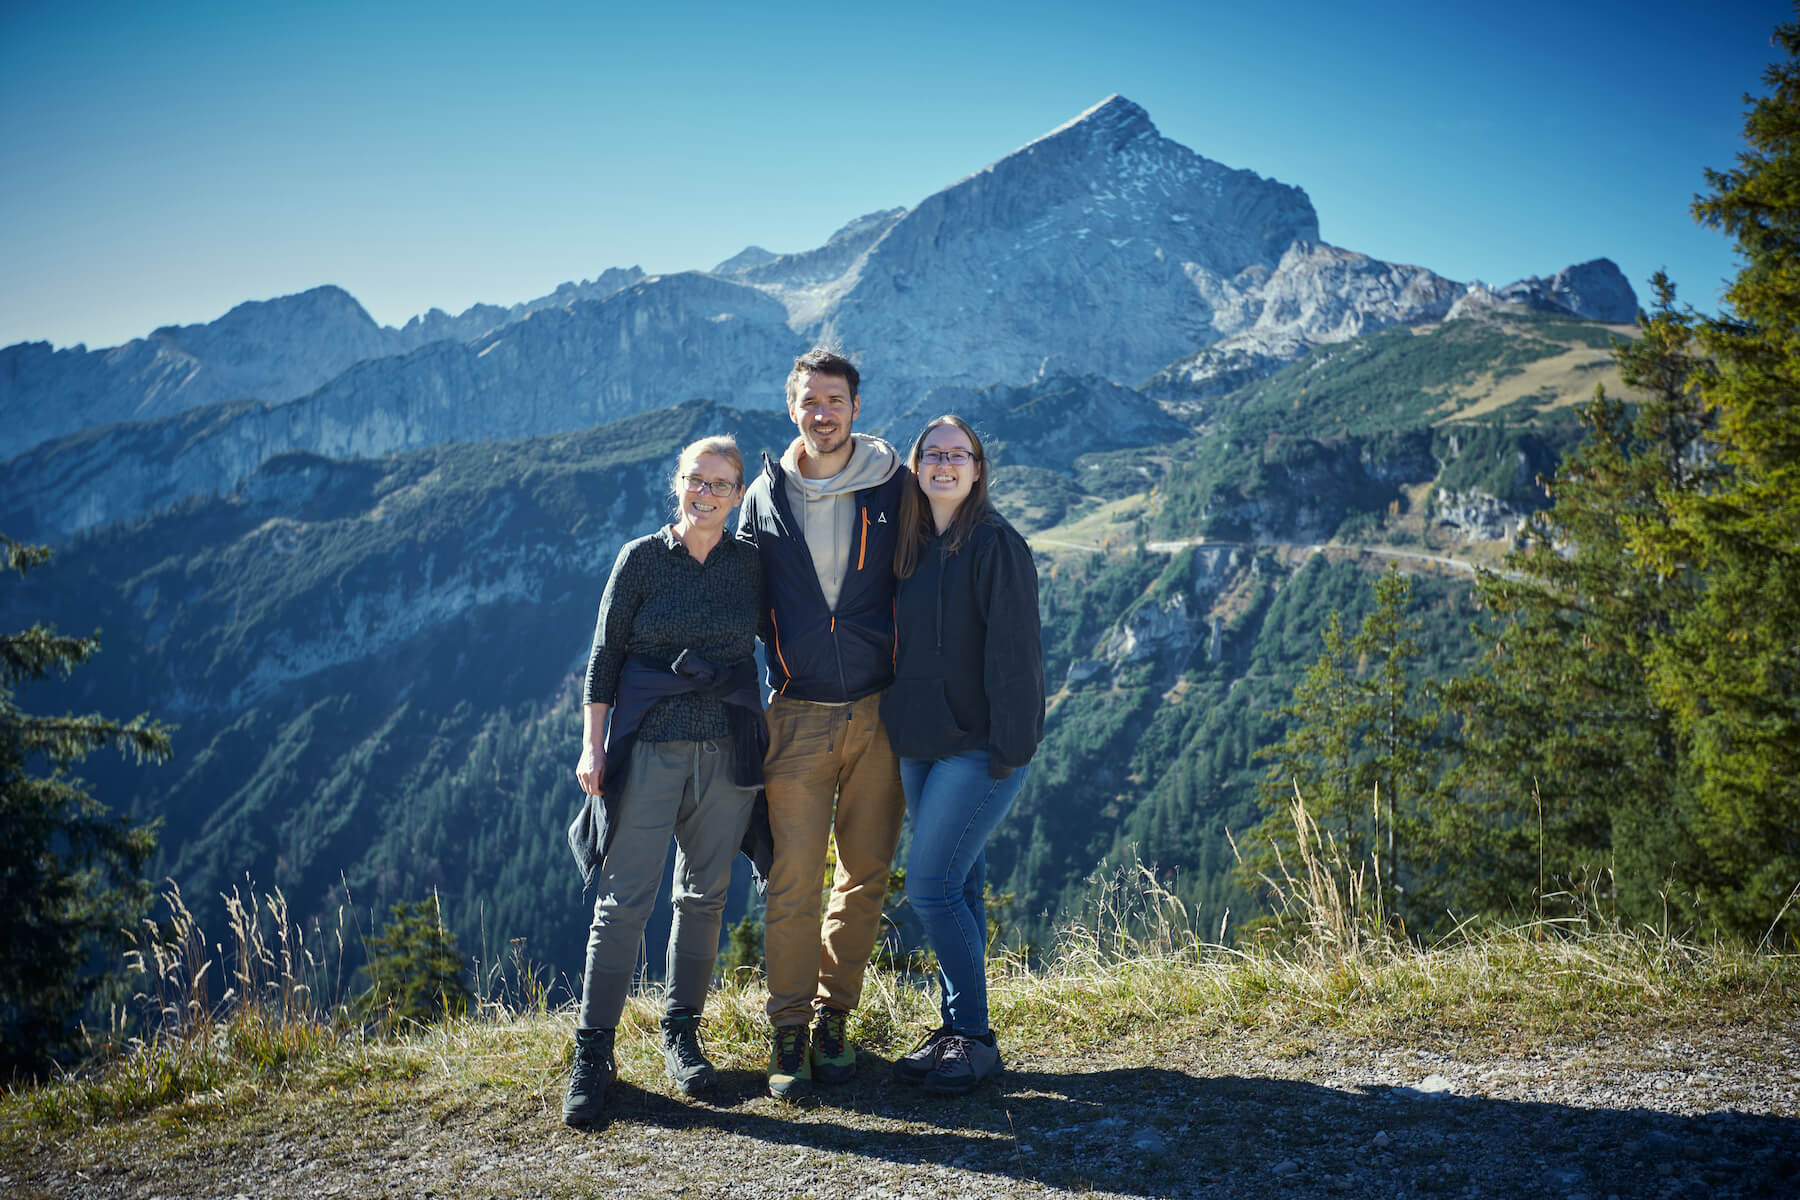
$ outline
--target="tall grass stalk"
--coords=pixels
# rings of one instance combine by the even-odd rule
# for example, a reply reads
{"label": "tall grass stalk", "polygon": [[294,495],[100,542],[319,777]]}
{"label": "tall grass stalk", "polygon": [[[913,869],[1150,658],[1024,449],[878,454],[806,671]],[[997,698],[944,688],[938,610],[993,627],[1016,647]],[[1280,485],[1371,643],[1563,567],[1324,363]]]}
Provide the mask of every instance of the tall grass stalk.
{"label": "tall grass stalk", "polygon": [[[112,1006],[106,1031],[91,1040],[94,1061],[64,1079],[72,1110],[93,1118],[124,1115],[216,1089],[245,1071],[263,1072],[311,1058],[365,1033],[351,1017],[344,990],[342,909],[337,929],[328,934],[316,920],[309,930],[293,921],[281,890],[259,895],[247,883],[223,897],[230,932],[228,943],[210,942],[172,880],[160,894],[162,914],[129,931],[131,945],[123,957],[134,988],[129,1002]],[[227,981],[223,991],[215,996],[215,981]]]}

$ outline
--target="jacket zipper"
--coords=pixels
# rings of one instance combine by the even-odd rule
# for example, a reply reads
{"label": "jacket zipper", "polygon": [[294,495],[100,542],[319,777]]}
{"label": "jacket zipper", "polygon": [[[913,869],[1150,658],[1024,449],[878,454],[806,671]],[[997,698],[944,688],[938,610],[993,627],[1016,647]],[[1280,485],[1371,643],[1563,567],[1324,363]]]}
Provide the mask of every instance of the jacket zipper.
{"label": "jacket zipper", "polygon": [[777,690],[779,694],[784,694],[787,685],[791,680],[791,675],[781,651],[778,624],[773,607],[770,611],[771,627],[774,637],[774,647],[777,659],[781,666],[784,677],[781,687]]}

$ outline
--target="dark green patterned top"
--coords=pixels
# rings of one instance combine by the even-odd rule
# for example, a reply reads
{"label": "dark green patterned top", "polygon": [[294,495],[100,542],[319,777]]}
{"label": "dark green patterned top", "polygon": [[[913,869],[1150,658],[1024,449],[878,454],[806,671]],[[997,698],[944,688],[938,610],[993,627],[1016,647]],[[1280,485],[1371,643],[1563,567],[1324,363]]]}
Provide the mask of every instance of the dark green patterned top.
{"label": "dark green patterned top", "polygon": [[[689,649],[721,667],[753,655],[761,601],[761,560],[755,548],[726,534],[703,563],[697,562],[668,525],[658,531],[627,543],[620,551],[601,599],[586,680],[585,701],[613,705],[624,658],[635,653],[671,664],[683,649]],[[721,700],[686,692],[657,702],[647,713],[639,730],[639,740],[655,742],[722,738],[730,732]]]}

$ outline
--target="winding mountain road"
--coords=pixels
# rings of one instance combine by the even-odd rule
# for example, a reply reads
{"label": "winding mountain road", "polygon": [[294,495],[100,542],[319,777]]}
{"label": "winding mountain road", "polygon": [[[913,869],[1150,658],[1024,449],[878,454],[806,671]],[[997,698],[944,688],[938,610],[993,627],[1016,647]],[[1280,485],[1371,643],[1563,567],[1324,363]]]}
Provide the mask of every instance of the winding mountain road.
{"label": "winding mountain road", "polygon": [[[1224,541],[1207,539],[1182,539],[1144,542],[1144,549],[1150,552],[1172,554],[1186,548],[1207,549],[1251,549],[1279,546],[1302,550],[1310,555],[1331,550],[1373,554],[1385,557],[1432,563],[1475,574],[1479,569],[1475,564],[1453,557],[1384,546],[1330,543],[1297,544],[1291,543]],[[1101,547],[1032,535],[1026,538],[1031,545],[1105,553]]]}

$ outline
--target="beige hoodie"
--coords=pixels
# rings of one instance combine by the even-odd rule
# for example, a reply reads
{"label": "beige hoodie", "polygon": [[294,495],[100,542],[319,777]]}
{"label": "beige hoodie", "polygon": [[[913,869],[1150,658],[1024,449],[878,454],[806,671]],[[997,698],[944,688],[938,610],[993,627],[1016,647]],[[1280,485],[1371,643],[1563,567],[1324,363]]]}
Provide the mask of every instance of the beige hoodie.
{"label": "beige hoodie", "polygon": [[836,475],[822,479],[809,479],[800,474],[799,457],[804,443],[797,436],[780,458],[788,499],[809,549],[828,609],[835,610],[841,586],[850,559],[855,533],[855,492],[884,483],[900,468],[900,458],[892,446],[878,437],[853,433],[853,451],[848,465]]}

